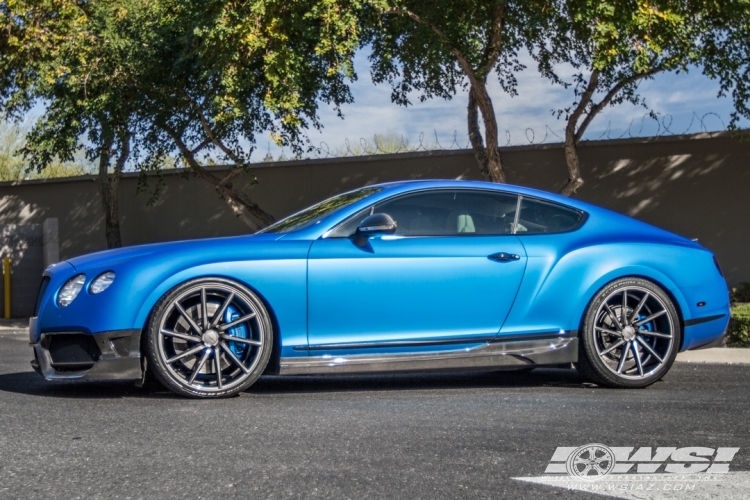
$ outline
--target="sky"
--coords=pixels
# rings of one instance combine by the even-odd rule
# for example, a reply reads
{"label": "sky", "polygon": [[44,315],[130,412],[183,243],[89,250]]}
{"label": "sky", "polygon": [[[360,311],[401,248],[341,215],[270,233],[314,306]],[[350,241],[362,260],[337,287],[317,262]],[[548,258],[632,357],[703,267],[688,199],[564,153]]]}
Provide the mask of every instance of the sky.
{"label": "sky", "polygon": [[[311,143],[322,150],[322,155],[331,154],[347,142],[358,145],[362,138],[371,139],[374,134],[391,132],[402,136],[413,147],[419,145],[421,133],[425,144],[434,145],[435,137],[443,148],[467,147],[466,114],[467,92],[460,92],[451,100],[435,99],[419,102],[417,93],[411,100],[413,104],[407,108],[391,102],[388,84],[374,85],[370,77],[367,49],[363,49],[355,55],[355,69],[359,78],[350,86],[355,101],[343,107],[344,119],[339,118],[332,108],[322,108],[319,113],[324,127],[321,131],[309,130]],[[733,108],[730,98],[717,98],[719,85],[701,74],[700,68],[693,68],[686,74],[662,74],[642,83],[640,92],[648,104],[660,117],[659,123],[647,117],[647,109],[627,103],[606,109],[595,118],[583,138],[589,140],[625,137],[647,136],[724,130]],[[564,121],[552,115],[552,110],[568,107],[574,102],[573,90],[554,85],[537,74],[530,57],[522,58],[528,68],[518,74],[518,95],[512,98],[500,88],[496,78],[489,77],[489,88],[499,125],[501,145],[522,145],[561,142],[564,135]],[[276,158],[283,152],[268,139],[260,139],[252,159],[259,161],[269,152]],[[290,157],[290,151],[283,151],[286,157]]]}

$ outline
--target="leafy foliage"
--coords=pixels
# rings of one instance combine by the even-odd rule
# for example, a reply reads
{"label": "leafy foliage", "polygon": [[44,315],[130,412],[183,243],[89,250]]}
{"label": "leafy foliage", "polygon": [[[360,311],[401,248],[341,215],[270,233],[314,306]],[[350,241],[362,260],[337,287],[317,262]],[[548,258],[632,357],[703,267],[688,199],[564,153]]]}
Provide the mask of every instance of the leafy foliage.
{"label": "leafy foliage", "polygon": [[727,345],[730,347],[750,347],[750,304],[732,307],[730,322],[727,332]]}
{"label": "leafy foliage", "polygon": [[[346,81],[355,77],[351,61],[359,40],[356,12],[360,4],[358,0],[307,0],[299,2],[271,1],[237,2],[192,0],[184,2],[161,0],[165,11],[157,30],[160,43],[150,46],[146,56],[133,63],[144,69],[144,79],[139,83],[143,100],[139,115],[138,133],[146,159],[142,165],[150,165],[150,159],[175,154],[196,175],[213,185],[242,221],[256,230],[259,226],[243,214],[243,207],[265,226],[274,218],[233,187],[233,179],[249,171],[250,158],[259,135],[270,132],[276,143],[300,152],[305,145],[303,130],[320,126],[317,111],[321,103],[336,106],[352,101]],[[204,168],[211,163],[230,163],[232,168],[221,178]]]}
{"label": "leafy foliage", "polygon": [[[57,157],[68,160],[77,148],[85,147],[90,158],[99,157],[105,211],[115,200],[118,174],[131,156],[142,171],[158,170],[168,156],[179,156],[191,171],[214,186],[241,219],[256,230],[259,226],[243,214],[244,207],[264,226],[274,219],[231,185],[236,176],[246,172],[257,134],[271,132],[277,143],[296,149],[304,148],[304,128],[320,126],[316,110],[321,103],[337,107],[352,100],[345,81],[355,77],[351,61],[359,42],[358,13],[362,3],[358,0],[304,0],[292,3],[280,0],[241,2],[221,0],[112,0],[104,2],[82,2],[74,0],[14,0],[0,5],[0,46],[5,57],[0,62],[0,102],[7,113],[17,117],[41,100],[48,110],[31,131],[25,153],[32,166],[39,169]],[[215,163],[230,163],[235,166],[221,179],[203,167]],[[115,173],[107,185],[106,176],[110,159],[116,157]]]}
{"label": "leafy foliage", "polygon": [[704,20],[704,29],[701,38],[703,71],[708,76],[719,80],[720,84],[719,96],[731,95],[735,108],[732,113],[729,125],[729,129],[737,129],[741,118],[750,118],[750,0],[716,0],[705,2],[706,7],[711,9],[711,15]]}
{"label": "leafy foliage", "polygon": [[42,169],[57,157],[64,161],[70,160],[78,149],[85,148],[89,158],[98,158],[104,146],[111,142],[123,141],[131,124],[135,103],[139,97],[134,92],[133,82],[139,77],[126,62],[140,50],[141,31],[149,33],[149,24],[135,24],[128,22],[130,9],[152,9],[155,3],[138,0],[87,3],[67,0],[16,0],[7,3],[3,23],[4,30],[12,32],[0,70],[9,83],[2,88],[8,97],[3,103],[6,113],[17,117],[38,103],[44,103],[47,109],[31,130],[24,153],[33,168]]}

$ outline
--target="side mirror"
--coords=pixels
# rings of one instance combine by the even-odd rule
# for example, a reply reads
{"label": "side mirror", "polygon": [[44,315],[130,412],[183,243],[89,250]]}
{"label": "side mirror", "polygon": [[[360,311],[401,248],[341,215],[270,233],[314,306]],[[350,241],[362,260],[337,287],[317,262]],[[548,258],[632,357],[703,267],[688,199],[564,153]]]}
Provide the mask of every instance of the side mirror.
{"label": "side mirror", "polygon": [[397,225],[390,215],[383,213],[377,213],[369,216],[362,220],[358,226],[354,235],[354,242],[359,246],[365,246],[368,237],[378,234],[393,234],[397,229]]}

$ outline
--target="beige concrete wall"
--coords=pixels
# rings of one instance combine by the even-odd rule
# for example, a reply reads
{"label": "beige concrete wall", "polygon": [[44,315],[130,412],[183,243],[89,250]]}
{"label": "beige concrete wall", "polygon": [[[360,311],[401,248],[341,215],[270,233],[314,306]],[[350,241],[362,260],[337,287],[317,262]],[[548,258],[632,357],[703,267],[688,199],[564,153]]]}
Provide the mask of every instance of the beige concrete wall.
{"label": "beige concrete wall", "polygon": [[[750,143],[738,141],[725,133],[711,137],[707,135],[589,142],[581,146],[582,168],[586,183],[579,193],[579,197],[700,241],[717,254],[730,283],[750,280],[750,167]],[[280,218],[331,195],[367,184],[403,179],[454,178],[479,179],[479,173],[471,151],[442,152],[259,164],[254,170],[260,184],[250,185],[250,175],[234,183],[268,211]],[[147,206],[148,194],[136,194],[137,178],[130,174],[123,178],[120,189],[122,237],[125,245],[245,233],[248,229],[235,218],[209,185],[199,179],[166,173],[162,193],[154,206]],[[93,177],[66,180],[29,181],[13,184],[0,182],[0,224],[39,224],[49,217],[59,217],[60,259],[105,248],[102,211]],[[502,155],[511,182],[551,190],[559,188],[567,177],[561,144],[504,148]]]}

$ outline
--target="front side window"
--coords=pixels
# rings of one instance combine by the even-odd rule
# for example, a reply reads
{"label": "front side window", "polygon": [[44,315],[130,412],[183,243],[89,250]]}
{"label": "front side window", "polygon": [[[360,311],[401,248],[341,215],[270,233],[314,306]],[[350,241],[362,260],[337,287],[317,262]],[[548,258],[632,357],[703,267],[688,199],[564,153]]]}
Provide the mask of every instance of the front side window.
{"label": "front side window", "polygon": [[529,234],[558,233],[570,231],[577,228],[582,221],[584,214],[579,211],[559,205],[539,200],[522,198],[518,222],[516,229],[516,234],[520,235]]}
{"label": "front side window", "polygon": [[292,215],[258,232],[261,233],[279,233],[300,230],[311,226],[336,211],[346,207],[378,192],[383,189],[379,187],[366,187],[358,190],[332,197],[302,211]]}
{"label": "front side window", "polygon": [[510,194],[476,190],[435,190],[400,196],[383,202],[362,211],[348,220],[333,231],[329,237],[349,237],[355,232],[359,223],[367,216],[376,213],[386,213],[396,221],[397,228],[396,234],[404,236],[447,236],[470,235],[495,235],[512,234],[518,196]]}

